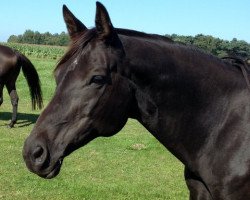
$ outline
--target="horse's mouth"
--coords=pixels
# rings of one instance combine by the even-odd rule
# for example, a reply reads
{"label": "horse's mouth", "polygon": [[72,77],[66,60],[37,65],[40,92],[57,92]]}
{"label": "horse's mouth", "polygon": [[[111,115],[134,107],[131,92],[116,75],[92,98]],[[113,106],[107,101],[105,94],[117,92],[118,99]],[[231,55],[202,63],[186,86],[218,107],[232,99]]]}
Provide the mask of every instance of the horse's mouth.
{"label": "horse's mouth", "polygon": [[55,164],[50,172],[45,174],[40,174],[39,176],[46,179],[51,179],[55,177],[59,174],[62,164],[63,160],[61,157]]}

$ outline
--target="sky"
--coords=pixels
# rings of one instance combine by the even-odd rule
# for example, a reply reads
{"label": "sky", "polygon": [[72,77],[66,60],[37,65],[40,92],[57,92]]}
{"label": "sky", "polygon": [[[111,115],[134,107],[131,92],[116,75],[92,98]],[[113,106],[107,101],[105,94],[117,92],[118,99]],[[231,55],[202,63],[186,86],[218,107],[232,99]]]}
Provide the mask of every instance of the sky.
{"label": "sky", "polygon": [[[152,33],[164,35],[167,34],[189,35],[194,36],[198,34],[210,35],[230,41],[234,38],[250,43],[250,0],[100,0],[108,10],[112,23],[114,27],[132,29],[148,33]],[[0,42],[6,42],[10,35],[14,35],[23,34],[28,29],[42,33],[46,32],[57,33],[66,32],[66,28],[62,14],[62,5],[65,4],[79,20],[80,20],[88,27],[94,27],[94,22],[96,5],[94,0],[3,0],[0,4]]]}

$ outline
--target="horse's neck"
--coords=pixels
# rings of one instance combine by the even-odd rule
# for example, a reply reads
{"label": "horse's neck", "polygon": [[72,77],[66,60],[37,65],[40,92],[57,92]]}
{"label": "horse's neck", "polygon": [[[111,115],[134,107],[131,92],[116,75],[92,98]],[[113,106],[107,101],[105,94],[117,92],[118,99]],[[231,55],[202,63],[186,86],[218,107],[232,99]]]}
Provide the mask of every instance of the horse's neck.
{"label": "horse's neck", "polygon": [[[138,107],[137,119],[164,145],[185,163],[188,160],[192,160],[192,153],[196,154],[204,144],[212,129],[216,129],[224,115],[228,112],[226,107],[230,105],[232,97],[236,93],[240,94],[243,80],[237,81],[241,75],[235,75],[236,72],[225,69],[225,66],[215,66],[224,64],[218,62],[208,63],[199,61],[199,58],[187,61],[181,56],[178,61],[174,58],[169,49],[157,49],[155,52],[155,47],[150,48],[143,51],[143,57],[139,57],[141,52],[132,52],[137,58],[133,61],[129,60],[131,65],[130,74],[131,80],[135,87],[135,97],[137,101]],[[191,59],[188,55],[185,59]]]}

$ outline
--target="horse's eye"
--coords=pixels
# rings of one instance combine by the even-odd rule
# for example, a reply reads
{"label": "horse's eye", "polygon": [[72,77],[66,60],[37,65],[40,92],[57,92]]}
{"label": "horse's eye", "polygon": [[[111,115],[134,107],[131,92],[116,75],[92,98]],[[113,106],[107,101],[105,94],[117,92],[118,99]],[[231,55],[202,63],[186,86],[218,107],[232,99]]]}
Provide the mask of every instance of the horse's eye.
{"label": "horse's eye", "polygon": [[91,85],[91,83],[95,83],[101,85],[102,85],[106,83],[107,83],[107,79],[106,76],[96,75],[94,76],[93,76],[90,82]]}

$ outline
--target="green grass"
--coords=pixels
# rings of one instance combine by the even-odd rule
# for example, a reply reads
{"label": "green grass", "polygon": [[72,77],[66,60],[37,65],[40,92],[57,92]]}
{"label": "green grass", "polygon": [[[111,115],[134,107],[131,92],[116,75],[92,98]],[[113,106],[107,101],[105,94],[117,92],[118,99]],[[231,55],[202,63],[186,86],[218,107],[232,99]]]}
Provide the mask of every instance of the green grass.
{"label": "green grass", "polygon": [[[99,138],[73,153],[65,159],[60,174],[55,179],[49,180],[42,179],[36,175],[29,172],[22,158],[22,149],[24,141],[30,132],[40,112],[41,111],[31,111],[31,106],[27,84],[21,72],[18,79],[17,88],[20,99],[19,104],[19,118],[18,122],[13,129],[6,128],[11,116],[11,104],[5,88],[4,95],[4,102],[0,109],[0,144],[1,148],[0,157],[0,199],[9,200],[22,200],[45,199],[52,200],[56,199],[107,200],[105,199],[130,200],[136,199],[149,200],[160,199],[183,200],[188,199],[188,194],[183,175],[183,165],[176,159],[152,136],[135,120],[129,120],[121,132],[110,138]],[[31,59],[40,74],[44,96],[45,106],[53,95],[55,85],[52,73],[56,63],[54,60]]]}

